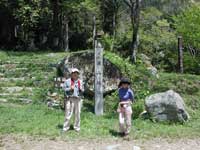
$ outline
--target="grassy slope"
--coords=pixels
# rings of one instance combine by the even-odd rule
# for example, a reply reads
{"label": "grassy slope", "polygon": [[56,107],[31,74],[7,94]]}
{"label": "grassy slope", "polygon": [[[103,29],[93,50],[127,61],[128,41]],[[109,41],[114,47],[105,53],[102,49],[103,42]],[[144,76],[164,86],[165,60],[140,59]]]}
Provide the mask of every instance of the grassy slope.
{"label": "grassy slope", "polygon": [[[71,131],[66,134],[61,134],[60,131],[62,126],[64,115],[63,111],[58,109],[51,110],[42,103],[38,103],[39,101],[43,101],[44,97],[40,96],[34,98],[38,100],[35,104],[23,105],[19,103],[7,102],[9,103],[0,103],[0,133],[4,134],[11,133],[15,133],[45,136],[51,137],[78,138],[90,138],[115,137],[118,129],[118,124],[117,115],[113,110],[116,104],[116,93],[106,98],[105,105],[105,115],[97,118],[92,112],[93,101],[85,100],[83,108],[83,112],[81,115],[82,120],[80,136],[78,136],[75,132]],[[192,118],[188,123],[180,124],[154,123],[148,120],[136,119],[133,120],[133,132],[131,133],[131,137],[136,138],[165,137],[189,137],[200,136],[200,112],[198,108],[200,108],[200,96],[199,85],[200,77],[192,75],[182,75],[161,73],[160,78],[156,80],[149,76],[142,66],[143,65],[133,66],[131,65],[119,57],[111,53],[106,53],[105,56],[118,66],[124,74],[128,74],[134,82],[133,86],[136,93],[137,102],[134,106],[135,112],[138,113],[142,110],[144,97],[152,93],[168,90],[172,88],[179,92],[184,98],[185,100]],[[32,63],[42,63],[47,66],[51,63],[57,62],[67,54],[61,53],[55,53],[53,57],[50,57],[48,53],[23,53],[9,52],[11,53],[0,52],[0,58],[1,62],[9,61],[14,62],[28,62],[32,59]],[[39,96],[43,91],[46,92],[49,87],[49,82],[54,75],[55,72],[50,72],[48,66],[38,71],[38,67],[31,67],[30,65],[29,70],[34,76],[39,74],[42,79],[45,75],[49,78],[39,85],[42,88],[38,90]],[[149,79],[152,81],[152,84],[147,86]],[[49,74],[43,74],[46,70]],[[32,82],[27,85],[31,86]],[[15,83],[11,84],[15,86]]]}

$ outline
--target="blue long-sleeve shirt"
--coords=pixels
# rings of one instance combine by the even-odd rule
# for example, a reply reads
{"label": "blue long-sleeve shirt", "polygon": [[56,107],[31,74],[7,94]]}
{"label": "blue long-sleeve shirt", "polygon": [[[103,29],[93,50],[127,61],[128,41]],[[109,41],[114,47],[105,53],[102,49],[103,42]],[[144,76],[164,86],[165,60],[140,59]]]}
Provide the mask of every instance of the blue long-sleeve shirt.
{"label": "blue long-sleeve shirt", "polygon": [[119,88],[118,93],[120,102],[128,101],[129,100],[133,101],[134,99],[134,95],[133,91],[129,88]]}

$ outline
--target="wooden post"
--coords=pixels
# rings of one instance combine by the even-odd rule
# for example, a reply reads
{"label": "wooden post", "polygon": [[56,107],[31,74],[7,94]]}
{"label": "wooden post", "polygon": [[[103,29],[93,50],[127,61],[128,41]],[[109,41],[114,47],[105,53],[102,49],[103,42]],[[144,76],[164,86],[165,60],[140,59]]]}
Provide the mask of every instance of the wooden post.
{"label": "wooden post", "polygon": [[95,41],[95,87],[94,85],[95,89],[95,114],[98,115],[103,115],[103,48],[99,40],[97,38]]}
{"label": "wooden post", "polygon": [[183,73],[184,69],[183,68],[183,43],[182,38],[180,35],[178,38],[178,68],[180,73]]}
{"label": "wooden post", "polygon": [[95,44],[96,34],[96,16],[94,14],[93,19],[93,46],[92,44],[93,48],[95,48]]}

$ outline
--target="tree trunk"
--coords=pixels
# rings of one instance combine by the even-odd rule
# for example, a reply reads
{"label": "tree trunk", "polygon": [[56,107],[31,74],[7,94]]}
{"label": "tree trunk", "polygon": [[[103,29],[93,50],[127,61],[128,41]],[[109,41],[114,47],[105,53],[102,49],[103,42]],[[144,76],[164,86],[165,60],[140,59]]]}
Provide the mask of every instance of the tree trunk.
{"label": "tree trunk", "polygon": [[113,37],[117,36],[116,35],[116,13],[114,13],[113,16]]}
{"label": "tree trunk", "polygon": [[113,51],[114,47],[114,43],[116,35],[116,12],[114,12],[113,15],[113,36],[112,34],[113,37],[111,47],[111,51]]}
{"label": "tree trunk", "polygon": [[63,50],[64,49],[65,51],[65,16],[63,14],[62,8],[60,11],[59,20],[60,24],[59,22],[60,26],[59,31],[59,48]]}
{"label": "tree trunk", "polygon": [[19,26],[17,25],[15,25],[14,30],[14,37],[17,38],[18,36],[18,30]]}
{"label": "tree trunk", "polygon": [[95,48],[95,44],[96,34],[96,16],[94,14],[93,19],[93,48]]}
{"label": "tree trunk", "polygon": [[136,59],[137,51],[139,43],[139,36],[138,34],[139,30],[140,14],[140,0],[136,0],[134,4],[132,4],[131,13],[131,19],[133,31],[132,37],[131,52],[132,52],[131,61],[134,63],[136,63]]}
{"label": "tree trunk", "polygon": [[65,16],[64,19],[64,34],[63,32],[64,36],[64,44],[63,47],[64,45],[64,50],[67,52],[69,49],[69,28],[67,16]]}
{"label": "tree trunk", "polygon": [[53,14],[53,20],[52,27],[53,29],[51,37],[52,41],[52,48],[54,48],[58,49],[59,47],[59,30],[60,26],[59,19],[59,9],[60,11],[59,6],[59,0],[52,0]]}
{"label": "tree trunk", "polygon": [[131,15],[130,13],[132,28],[133,32],[132,37],[131,48],[130,52],[131,58],[132,63],[136,63],[136,59],[137,51],[139,43],[139,37],[138,33],[139,31],[140,15],[140,6],[141,0],[124,0],[124,2],[130,9]]}

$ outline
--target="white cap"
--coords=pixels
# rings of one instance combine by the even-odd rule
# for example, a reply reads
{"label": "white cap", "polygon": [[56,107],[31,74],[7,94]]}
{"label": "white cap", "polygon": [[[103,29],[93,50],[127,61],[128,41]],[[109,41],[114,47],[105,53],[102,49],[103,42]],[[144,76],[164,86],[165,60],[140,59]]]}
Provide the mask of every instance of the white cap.
{"label": "white cap", "polygon": [[76,73],[80,73],[78,69],[76,68],[72,68],[71,71],[71,73],[78,72]]}

